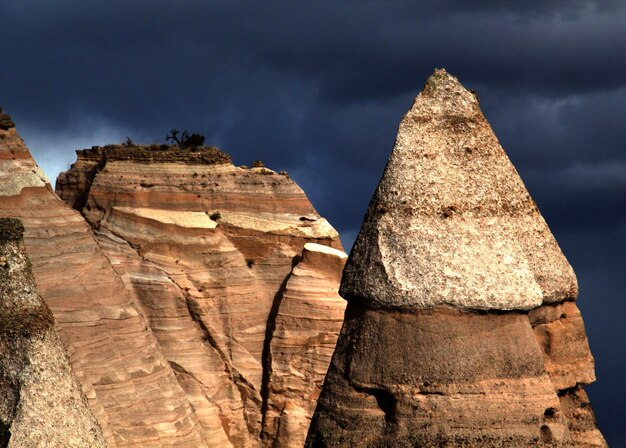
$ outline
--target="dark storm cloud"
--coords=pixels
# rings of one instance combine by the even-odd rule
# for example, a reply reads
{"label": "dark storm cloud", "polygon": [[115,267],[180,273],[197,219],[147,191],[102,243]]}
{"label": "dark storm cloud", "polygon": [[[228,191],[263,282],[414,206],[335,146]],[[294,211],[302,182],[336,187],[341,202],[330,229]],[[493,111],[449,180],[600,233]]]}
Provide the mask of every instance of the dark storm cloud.
{"label": "dark storm cloud", "polygon": [[556,232],[588,229],[607,230],[626,222],[626,126],[622,125],[626,112],[626,88],[622,87],[611,91],[574,94],[559,100],[552,100],[532,94],[521,98],[512,97],[508,102],[501,94],[482,96],[486,115],[550,225]]}
{"label": "dark storm cloud", "polygon": [[596,362],[596,370],[597,382],[587,388],[596,410],[600,426],[610,447],[622,447],[626,439],[623,426],[625,416],[623,408],[624,394],[616,389],[622,380],[625,366],[624,355],[624,309],[623,280],[626,269],[626,237],[626,221],[620,226],[609,230],[595,231],[577,231],[561,234],[559,242],[577,272],[580,288],[579,306],[584,317],[590,346]]}
{"label": "dark storm cloud", "polygon": [[127,135],[139,142],[162,141],[170,127],[189,128],[231,153],[236,163],[245,165],[260,157],[273,169],[287,169],[320,210],[339,230],[347,247],[354,241],[368,203],[392,147],[398,123],[434,67],[443,66],[480,94],[482,108],[578,273],[581,285],[581,302],[597,364],[599,382],[589,390],[602,427],[612,445],[624,446],[621,373],[626,367],[625,355],[618,342],[623,338],[626,309],[621,279],[626,268],[626,25],[626,4],[622,1],[544,0],[510,1],[422,1],[212,2],[196,0],[62,1],[7,0],[0,3],[0,103],[11,114],[39,162],[52,177],[72,161],[75,148],[124,140]]}
{"label": "dark storm cloud", "polygon": [[[65,2],[37,8],[27,1],[5,4],[3,29],[13,37],[23,35],[15,77],[41,77],[41,67],[49,77],[39,82],[38,88],[48,98],[63,101],[66,87],[75,91],[70,101],[100,100],[105,107],[115,108],[115,97],[101,94],[117,88],[121,97],[154,94],[168,105],[181,105],[181,99],[200,82],[220,77],[222,70],[235,69],[240,73],[260,67],[271,67],[288,76],[314,80],[326,100],[345,101],[414,91],[434,67],[445,64],[452,73],[461,71],[466,82],[481,82],[508,90],[531,89],[548,94],[566,93],[574,90],[608,89],[623,84],[626,61],[617,57],[608,68],[605,61],[613,55],[626,53],[622,16],[612,8],[591,7],[582,2],[547,2],[550,12],[538,15],[541,10],[538,3],[526,11],[513,4],[490,2],[471,2],[471,7],[453,10],[444,8],[456,2],[399,3],[397,9],[375,2],[345,2],[331,8],[331,3],[299,3],[287,8],[278,3],[254,3],[243,11],[238,3],[207,5],[203,2],[183,2],[175,7],[164,8],[168,3],[143,1],[106,4],[102,2]],[[175,89],[162,91],[163,86],[177,85],[182,77],[190,82]],[[565,4],[569,5],[564,13],[557,13]],[[147,81],[137,89],[141,77]],[[71,67],[71,77],[67,77],[67,67]]]}

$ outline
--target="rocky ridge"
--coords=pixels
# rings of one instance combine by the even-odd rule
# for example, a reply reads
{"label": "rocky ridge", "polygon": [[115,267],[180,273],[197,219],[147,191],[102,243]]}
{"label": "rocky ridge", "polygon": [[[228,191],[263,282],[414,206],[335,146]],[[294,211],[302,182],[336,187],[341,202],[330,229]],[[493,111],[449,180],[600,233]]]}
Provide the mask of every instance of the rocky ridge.
{"label": "rocky ridge", "polygon": [[1,218],[0,223],[0,446],[9,447],[59,446],[70,447],[106,447],[101,430],[89,407],[73,372],[55,328],[52,313],[38,294],[22,240],[23,228],[20,220]]}
{"label": "rocky ridge", "polygon": [[204,442],[196,417],[169,364],[163,356],[153,335],[149,330],[144,316],[98,244],[84,218],[61,201],[53,192],[48,181],[34,161],[30,153],[14,128],[0,131],[0,212],[0,216],[20,218],[24,226],[24,245],[32,264],[37,290],[53,313],[56,328],[77,378],[101,429],[108,446],[201,446]]}
{"label": "rocky ridge", "polygon": [[[337,293],[342,264],[333,261],[342,252],[337,232],[316,212],[300,188],[286,176],[260,166],[250,169],[233,166],[228,157],[215,148],[138,147],[110,146],[80,151],[71,169],[58,177],[57,191],[63,200],[80,210],[94,230],[98,243],[134,297],[187,396],[210,443],[226,446],[254,446],[273,443],[279,432],[283,438],[303,441],[330,358],[328,347],[336,341],[345,304]],[[299,286],[299,294],[309,295],[309,301],[291,311],[301,333],[291,350],[311,364],[304,380],[301,373],[288,365],[278,341],[285,334],[283,309],[294,300],[289,287],[308,264],[306,260],[316,257],[333,267],[306,278]],[[294,397],[293,405],[300,409],[297,426],[292,415],[290,426],[280,425],[288,400],[280,394]],[[274,379],[293,383],[277,395]],[[335,248],[337,253],[323,250],[319,247]],[[325,306],[317,307],[315,300],[325,301]]]}
{"label": "rocky ridge", "polygon": [[[0,130],[0,216],[20,217],[25,226],[24,243],[32,262],[37,289],[54,314],[57,329],[79,383],[98,422],[108,446],[272,446],[276,440],[303,440],[341,323],[345,302],[336,294],[344,257],[336,230],[316,212],[300,188],[286,176],[263,167],[246,169],[233,166],[228,156],[215,148],[196,148],[191,151],[159,146],[111,146],[78,152],[78,161],[57,181],[57,190],[70,207],[56,196],[13,126]],[[288,364],[281,351],[287,350],[306,367],[304,376]],[[285,336],[292,332],[299,337],[295,343]],[[295,401],[281,398],[281,394],[299,398]]]}
{"label": "rocky ridge", "polygon": [[306,446],[365,446],[369,447],[452,446],[606,446],[582,386],[595,380],[593,363],[580,314],[575,303],[578,290],[575,275],[522,182],[480,110],[478,98],[444,70],[435,71],[400,124],[395,145],[343,273],[340,293],[348,302],[345,320],[309,433]]}

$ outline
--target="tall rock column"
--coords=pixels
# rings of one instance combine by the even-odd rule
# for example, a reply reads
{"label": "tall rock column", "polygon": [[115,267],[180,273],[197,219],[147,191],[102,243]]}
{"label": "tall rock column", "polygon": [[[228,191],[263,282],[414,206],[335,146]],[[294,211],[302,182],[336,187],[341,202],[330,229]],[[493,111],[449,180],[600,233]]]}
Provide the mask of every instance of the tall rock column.
{"label": "tall rock column", "polygon": [[268,374],[267,408],[264,413],[264,437],[268,440],[275,434],[274,446],[284,448],[302,448],[327,369],[331,359],[343,320],[346,302],[340,297],[337,291],[341,275],[347,256],[343,251],[315,243],[308,243],[304,246],[302,259],[294,268],[287,281],[283,295],[278,307],[269,351],[271,368]]}
{"label": "tall rock column", "polygon": [[594,381],[593,362],[575,301],[578,290],[575,275],[517,173],[480,110],[478,98],[444,70],[436,70],[401,122],[395,145],[344,271],[340,293],[348,302],[346,317],[307,439],[307,447],[520,446],[605,446],[582,386]]}

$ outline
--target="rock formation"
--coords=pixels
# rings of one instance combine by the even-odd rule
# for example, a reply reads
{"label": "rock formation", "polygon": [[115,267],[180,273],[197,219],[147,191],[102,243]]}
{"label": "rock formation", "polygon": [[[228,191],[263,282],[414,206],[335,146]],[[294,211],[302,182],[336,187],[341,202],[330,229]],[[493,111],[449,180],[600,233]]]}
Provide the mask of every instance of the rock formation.
{"label": "rock formation", "polygon": [[196,416],[168,362],[164,357],[139,308],[99,246],[82,216],[62,202],[52,191],[48,182],[14,128],[0,130],[0,216],[21,218],[25,228],[24,242],[32,267],[38,292],[53,312],[57,330],[78,380],[101,427],[108,446],[164,446],[177,444],[181,446],[202,446],[203,439]]}
{"label": "rock formation", "polygon": [[[214,148],[202,148],[191,151],[166,147],[140,147],[110,146],[78,152],[78,160],[69,171],[58,176],[57,191],[62,198],[82,213],[95,231],[99,244],[139,305],[165,357],[170,363],[206,434],[211,434],[210,442],[226,446],[254,446],[260,433],[267,444],[274,440],[279,425],[265,423],[265,410],[275,411],[279,401],[281,413],[287,400],[268,400],[275,372],[287,370],[287,377],[298,379],[301,373],[285,364],[284,355],[274,357],[273,330],[284,332],[282,314],[276,312],[295,299],[283,294],[284,284],[306,243],[321,243],[330,248],[341,248],[337,233],[314,209],[300,188],[286,176],[277,174],[264,167],[248,169],[233,166],[228,156]],[[327,344],[336,342],[345,305],[337,293],[342,264],[331,261],[338,256],[331,251],[312,250],[330,260],[330,273],[308,278],[298,285],[313,300],[299,309],[292,309],[298,330],[321,336],[317,339],[300,338],[294,355],[309,358],[315,371],[306,377],[300,387],[320,389],[330,358]],[[292,403],[303,408],[306,422],[288,437],[304,438],[318,393],[311,393]],[[333,298],[324,309],[314,302],[318,287]],[[307,269],[297,267],[289,282],[297,284],[298,272]],[[311,256],[304,252],[304,266]]]}
{"label": "rock formation", "polygon": [[[155,146],[112,146],[81,151],[72,169],[58,177],[57,190],[70,207],[54,194],[9,119],[3,121],[11,124],[0,130],[0,216],[20,217],[25,225],[25,247],[31,259],[38,291],[52,310],[58,331],[73,368],[109,446],[199,446],[242,447],[271,446],[275,439],[303,440],[339,329],[345,302],[338,297],[341,245],[336,231],[318,215],[300,188],[287,177],[263,167],[248,169],[233,167],[228,156],[214,148],[181,149]],[[285,339],[290,333],[299,338],[301,345]],[[306,365],[304,376],[292,366]],[[297,407],[298,417],[292,416],[291,404]],[[292,402],[276,393],[298,398]]]}
{"label": "rock formation", "polygon": [[77,382],[55,328],[52,314],[37,292],[27,256],[22,241],[23,226],[19,220],[2,218],[0,222],[0,447],[19,447],[51,446],[58,447],[106,447],[100,428]]}
{"label": "rock formation", "polygon": [[[279,305],[270,347],[272,367],[269,380],[268,407],[264,417],[266,435],[276,434],[275,445],[282,448],[301,448],[304,444],[310,422],[335,346],[343,320],[346,302],[340,297],[337,291],[347,254],[339,250],[313,243],[306,243],[302,259],[293,270],[286,284],[282,300]],[[311,317],[317,321],[315,325],[310,324]]]}
{"label": "rock formation", "polygon": [[4,113],[1,107],[0,108],[0,130],[7,130],[15,126],[11,118],[8,114]]}
{"label": "rock formation", "polygon": [[582,386],[594,381],[593,363],[575,300],[578,290],[575,275],[522,182],[480,110],[478,98],[444,70],[435,71],[401,123],[394,148],[343,273],[340,293],[348,302],[346,317],[307,439],[306,447],[341,446],[384,447],[442,446],[605,446]]}

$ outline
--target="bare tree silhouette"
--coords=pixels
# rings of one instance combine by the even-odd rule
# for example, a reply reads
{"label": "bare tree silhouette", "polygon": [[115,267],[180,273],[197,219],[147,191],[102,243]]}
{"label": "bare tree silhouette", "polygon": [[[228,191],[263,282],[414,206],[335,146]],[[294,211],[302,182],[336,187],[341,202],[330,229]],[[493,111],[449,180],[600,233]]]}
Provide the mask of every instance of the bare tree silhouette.
{"label": "bare tree silhouette", "polygon": [[166,141],[170,141],[175,144],[181,148],[190,148],[203,146],[205,141],[205,137],[203,135],[195,133],[190,134],[186,128],[182,133],[174,127],[166,137]]}

